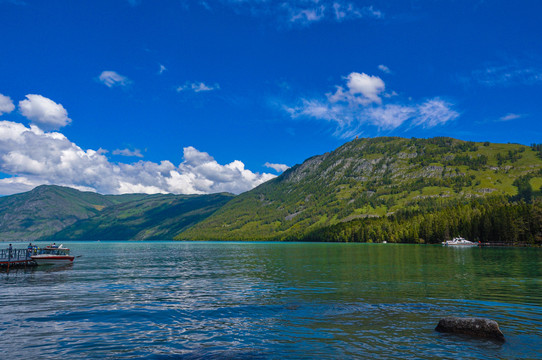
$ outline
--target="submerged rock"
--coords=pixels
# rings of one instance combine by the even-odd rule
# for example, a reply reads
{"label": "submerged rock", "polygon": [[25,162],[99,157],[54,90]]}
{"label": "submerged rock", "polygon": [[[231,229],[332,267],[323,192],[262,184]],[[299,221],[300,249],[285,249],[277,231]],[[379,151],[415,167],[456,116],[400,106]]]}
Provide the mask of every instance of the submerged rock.
{"label": "submerged rock", "polygon": [[472,318],[448,317],[440,320],[435,330],[440,332],[444,332],[462,334],[483,338],[491,339],[503,342],[505,341],[504,336],[499,327],[496,321],[484,318]]}

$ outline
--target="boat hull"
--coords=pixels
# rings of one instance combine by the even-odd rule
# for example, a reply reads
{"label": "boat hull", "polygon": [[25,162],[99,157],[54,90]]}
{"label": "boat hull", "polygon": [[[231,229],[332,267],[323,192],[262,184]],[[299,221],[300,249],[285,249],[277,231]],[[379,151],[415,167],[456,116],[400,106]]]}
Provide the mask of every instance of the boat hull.
{"label": "boat hull", "polygon": [[474,243],[472,244],[443,244],[444,246],[459,247],[470,247],[477,246],[479,245]]}
{"label": "boat hull", "polygon": [[31,256],[31,259],[37,263],[39,265],[45,265],[64,264],[68,264],[73,262],[74,258],[74,256],[66,255],[34,255],[36,256]]}

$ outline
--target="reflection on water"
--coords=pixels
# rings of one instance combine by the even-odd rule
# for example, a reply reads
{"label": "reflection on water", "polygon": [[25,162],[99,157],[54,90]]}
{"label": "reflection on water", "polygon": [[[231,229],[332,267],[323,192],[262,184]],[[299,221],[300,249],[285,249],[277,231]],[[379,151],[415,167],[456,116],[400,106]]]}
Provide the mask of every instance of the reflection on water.
{"label": "reflection on water", "polygon": [[[76,255],[81,255],[70,268],[41,269],[0,273],[2,317],[0,323],[0,350],[9,352],[15,357],[59,358],[64,357],[178,359],[241,358],[269,359],[294,358],[462,358],[466,359],[537,358],[542,351],[542,250],[526,248],[478,248],[458,249],[436,246],[404,245],[267,243],[108,242],[92,243],[79,242],[68,245]],[[473,340],[433,331],[439,319],[448,315],[488,317],[498,321],[507,339],[503,345],[483,340]]]}

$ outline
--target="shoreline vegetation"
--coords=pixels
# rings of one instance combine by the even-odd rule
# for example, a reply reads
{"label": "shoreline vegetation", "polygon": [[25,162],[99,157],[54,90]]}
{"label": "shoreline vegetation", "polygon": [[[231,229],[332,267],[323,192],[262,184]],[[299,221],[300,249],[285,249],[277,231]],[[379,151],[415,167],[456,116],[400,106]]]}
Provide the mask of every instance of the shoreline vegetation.
{"label": "shoreline vegetation", "polygon": [[[478,198],[471,202],[452,205],[432,212],[426,212],[422,209],[415,211],[400,211],[390,216],[381,218],[369,218],[353,220],[336,224],[328,227],[317,229],[307,234],[295,234],[285,238],[251,239],[243,239],[247,241],[326,242],[389,243],[414,244],[438,244],[457,236],[461,236],[471,241],[480,242],[480,246],[489,246],[542,247],[542,201],[538,200],[528,203],[523,200],[511,202],[504,197]],[[233,239],[187,239],[177,238],[177,240],[196,241],[233,241]]]}
{"label": "shoreline vegetation", "polygon": [[236,196],[229,194],[189,195],[155,194],[102,195],[53,185],[40,186],[28,192],[0,198],[0,239],[7,241],[114,240],[118,239],[151,240],[275,241],[354,242],[435,244],[459,236],[484,244],[489,243],[542,246],[542,144],[523,145],[465,141],[444,137],[426,139],[390,137],[354,139],[329,153],[312,157],[286,171],[281,175],[249,191]]}
{"label": "shoreline vegetation", "polygon": [[529,204],[524,201],[510,202],[505,198],[498,198],[478,199],[469,203],[453,205],[436,211],[426,212],[422,210],[410,212],[409,211],[399,212],[388,217],[360,220],[334,225],[328,228],[317,230],[305,236],[304,239],[315,241],[325,238],[332,242],[373,242],[435,244],[448,240],[456,236],[461,236],[475,242],[506,244],[511,246],[528,245],[542,246],[542,203],[538,201]]}

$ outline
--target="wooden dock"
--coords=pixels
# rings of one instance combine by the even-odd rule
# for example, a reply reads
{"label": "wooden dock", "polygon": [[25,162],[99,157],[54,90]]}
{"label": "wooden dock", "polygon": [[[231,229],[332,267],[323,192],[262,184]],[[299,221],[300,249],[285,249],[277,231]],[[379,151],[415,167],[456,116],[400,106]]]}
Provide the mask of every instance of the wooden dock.
{"label": "wooden dock", "polygon": [[27,249],[2,249],[0,252],[0,268],[6,269],[9,271],[10,268],[21,268],[32,267],[38,265],[31,258],[32,252]]}

